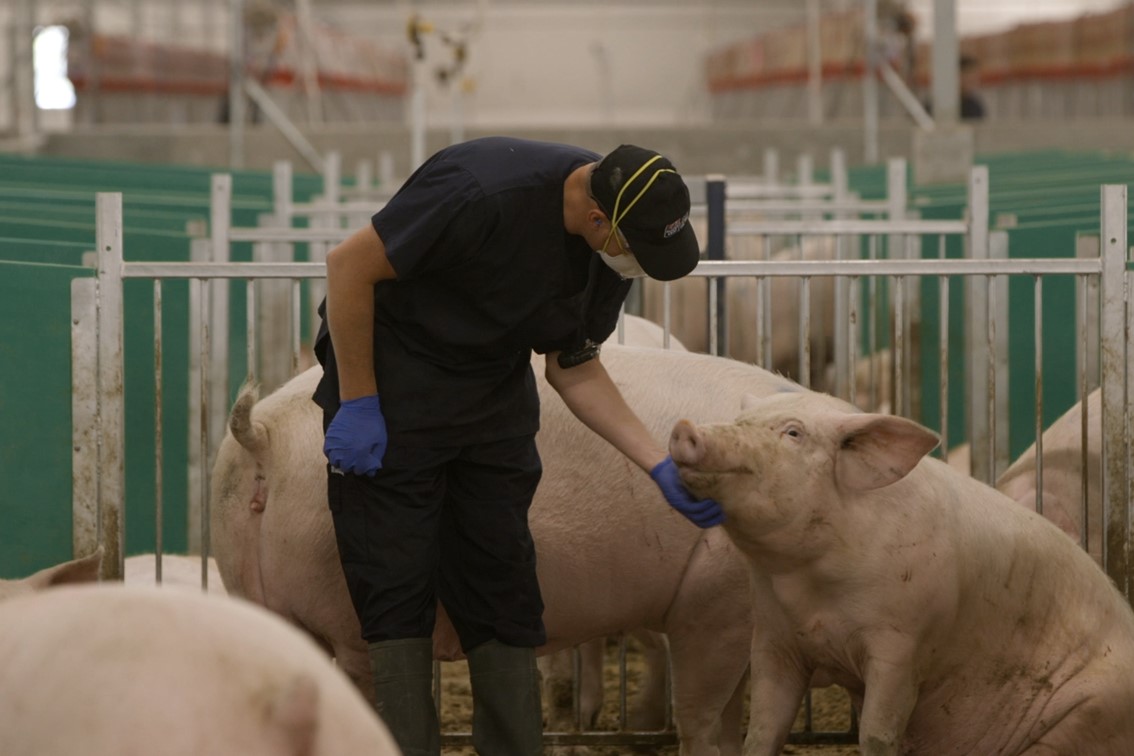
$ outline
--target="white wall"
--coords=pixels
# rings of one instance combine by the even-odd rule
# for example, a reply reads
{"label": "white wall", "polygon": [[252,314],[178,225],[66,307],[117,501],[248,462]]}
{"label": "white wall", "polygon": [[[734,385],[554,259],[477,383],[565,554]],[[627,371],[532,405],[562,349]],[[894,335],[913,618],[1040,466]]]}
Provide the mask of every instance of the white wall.
{"label": "white wall", "polygon": [[[440,32],[463,35],[470,42],[466,73],[473,90],[463,98],[462,122],[470,128],[502,126],[603,126],[697,124],[708,119],[703,60],[709,49],[799,20],[803,4],[797,0],[625,0],[621,2],[506,0],[475,0],[413,3],[346,0],[310,0],[314,18],[364,36],[389,49],[411,51],[405,29],[414,6],[438,31],[426,36],[427,120],[432,127],[448,126],[454,117],[452,89],[444,89],[434,80],[433,69],[451,62],[451,49],[441,41]],[[93,11],[95,29],[107,34],[135,34],[150,39],[219,50],[228,48],[228,0],[32,0],[36,24],[55,23]],[[12,108],[4,97],[5,67],[10,65],[10,0],[0,3],[0,134],[8,127],[4,114]],[[291,0],[279,0],[276,7],[293,7]],[[844,4],[850,0],[825,0],[833,4]],[[248,7],[258,0],[243,0]]]}
{"label": "white wall", "polygon": [[[420,14],[438,30],[424,39],[429,82],[428,112],[431,124],[450,123],[452,90],[438,87],[431,71],[452,61],[451,50],[440,39],[440,32],[460,34],[469,40],[469,57],[465,72],[474,85],[461,110],[469,126],[660,125],[700,123],[708,118],[703,60],[709,49],[798,19],[802,5],[782,2],[675,2],[671,0],[624,3],[536,3],[513,0],[509,2],[430,4]],[[321,6],[320,16],[351,29],[368,30],[391,46],[406,46],[404,30],[410,13],[407,8],[382,10],[352,6]]]}
{"label": "white wall", "polygon": [[[469,40],[469,57],[465,73],[473,87],[461,106],[462,121],[468,128],[694,126],[709,121],[703,66],[705,54],[716,47],[802,20],[804,0],[619,0],[610,2],[547,0],[310,0],[315,18],[368,37],[386,48],[411,52],[405,31],[411,11],[415,8],[441,32],[461,35]],[[30,3],[37,23],[55,23],[93,11],[95,27],[104,33],[131,34],[215,50],[228,48],[228,0],[0,0],[0,134],[13,131],[12,60],[12,23],[18,3]],[[1112,8],[1124,0],[955,0],[960,34],[987,32],[1031,20],[1069,16]],[[454,118],[452,89],[443,89],[434,79],[432,69],[451,62],[451,51],[435,33],[426,36],[427,122],[432,128],[447,128]],[[919,19],[919,34],[930,35],[933,0],[906,0]],[[820,0],[824,9],[842,9],[860,0]],[[294,6],[294,0],[243,0],[247,6],[266,1],[287,9]]]}

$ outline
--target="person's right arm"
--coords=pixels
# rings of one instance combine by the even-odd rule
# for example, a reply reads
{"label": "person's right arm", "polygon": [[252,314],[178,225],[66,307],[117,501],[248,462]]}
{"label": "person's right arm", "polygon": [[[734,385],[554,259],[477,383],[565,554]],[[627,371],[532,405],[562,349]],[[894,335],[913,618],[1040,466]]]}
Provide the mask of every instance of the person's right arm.
{"label": "person's right arm", "polygon": [[344,401],[375,394],[378,390],[374,373],[373,352],[374,287],[379,281],[397,278],[396,274],[387,257],[385,246],[372,225],[368,224],[328,252],[326,261],[327,275],[326,314],[339,376],[340,400]]}

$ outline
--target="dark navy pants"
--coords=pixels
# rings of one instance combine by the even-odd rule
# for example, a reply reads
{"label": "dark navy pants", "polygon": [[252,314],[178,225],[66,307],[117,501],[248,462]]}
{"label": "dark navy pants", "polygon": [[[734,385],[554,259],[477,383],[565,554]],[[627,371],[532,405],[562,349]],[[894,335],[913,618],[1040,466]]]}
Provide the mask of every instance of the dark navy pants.
{"label": "dark navy pants", "polygon": [[328,468],[328,497],[346,582],[367,642],[432,636],[438,599],[442,602],[466,651],[494,638],[509,645],[533,648],[547,641],[542,619],[543,605],[537,579],[534,544],[528,526],[528,511],[543,470],[533,435],[456,448],[390,450],[375,477],[337,473]]}

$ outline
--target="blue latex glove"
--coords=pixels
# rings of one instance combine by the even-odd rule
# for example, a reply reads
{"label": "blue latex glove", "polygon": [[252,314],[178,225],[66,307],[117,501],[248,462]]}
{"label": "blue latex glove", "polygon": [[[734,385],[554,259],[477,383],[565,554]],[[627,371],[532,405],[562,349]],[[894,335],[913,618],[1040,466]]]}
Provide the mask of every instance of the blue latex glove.
{"label": "blue latex glove", "polygon": [[342,402],[326,432],[324,447],[324,452],[330,464],[341,471],[373,477],[381,466],[388,439],[386,424],[380,408],[379,398],[376,394]]}
{"label": "blue latex glove", "polygon": [[650,471],[650,475],[662,492],[668,503],[675,509],[700,528],[708,528],[723,523],[725,517],[719,503],[712,499],[696,500],[691,494],[681,480],[677,466],[671,456],[667,457]]}

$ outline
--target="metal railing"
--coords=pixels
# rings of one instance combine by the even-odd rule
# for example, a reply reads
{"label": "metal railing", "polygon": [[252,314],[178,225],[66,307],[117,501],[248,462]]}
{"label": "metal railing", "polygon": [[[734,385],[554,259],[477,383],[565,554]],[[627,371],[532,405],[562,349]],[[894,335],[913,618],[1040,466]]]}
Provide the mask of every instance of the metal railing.
{"label": "metal railing", "polygon": [[[730,229],[735,233],[854,236],[877,235],[899,239],[896,249],[914,249],[903,239],[928,234],[964,234],[971,258],[955,259],[704,260],[690,276],[710,280],[796,278],[806,290],[807,282],[819,276],[832,276],[852,287],[858,282],[886,277],[898,283],[898,300],[904,280],[964,277],[977,300],[969,303],[974,350],[971,363],[974,419],[979,408],[987,421],[971,426],[975,459],[984,457],[988,470],[993,470],[998,399],[997,320],[990,305],[998,278],[1012,276],[1033,278],[1038,290],[1045,275],[1069,275],[1097,286],[1101,300],[1098,332],[1103,406],[1104,490],[1105,507],[1103,565],[1128,600],[1134,587],[1130,558],[1130,444],[1132,415],[1124,399],[1127,376],[1126,331],[1134,310],[1128,306],[1127,253],[1126,186],[1103,186],[1099,257],[1056,259],[991,259],[987,221],[987,173],[976,170],[970,185],[970,211],[965,221],[873,220],[831,220],[814,223],[775,221]],[[226,201],[213,206],[210,261],[179,263],[124,261],[122,244],[121,194],[98,194],[98,277],[74,281],[75,376],[94,378],[94,391],[76,392],[75,437],[97,440],[76,447],[74,501],[76,532],[86,533],[83,554],[102,544],[113,575],[122,575],[125,480],[123,310],[123,284],[131,279],[152,280],[157,392],[160,398],[163,282],[188,280],[198,313],[192,349],[197,356],[199,416],[198,461],[210,460],[227,411],[227,371],[220,389],[210,379],[229,313],[214,309],[214,282],[245,281],[248,366],[256,366],[257,282],[268,280],[289,282],[293,309],[300,307],[300,283],[324,277],[322,262],[227,262],[227,247],[234,241],[293,243],[302,239],[334,242],[344,237],[343,229],[230,229]],[[673,733],[622,733],[548,733],[548,744],[660,745],[675,742]],[[200,553],[208,556],[209,506],[204,464],[192,508],[200,533]],[[841,327],[848,355],[854,354],[854,291],[845,298],[847,319]],[[793,733],[793,742],[845,742],[846,733]],[[162,420],[158,412],[154,432],[155,465],[163,469]],[[231,195],[231,179],[214,177],[214,196]],[[710,333],[716,332],[718,312],[712,300],[709,307]],[[298,318],[291,319],[294,349],[299,350]],[[449,734],[446,742],[465,743],[465,736]],[[155,498],[161,512],[160,473]],[[662,325],[670,327],[668,309]]]}

